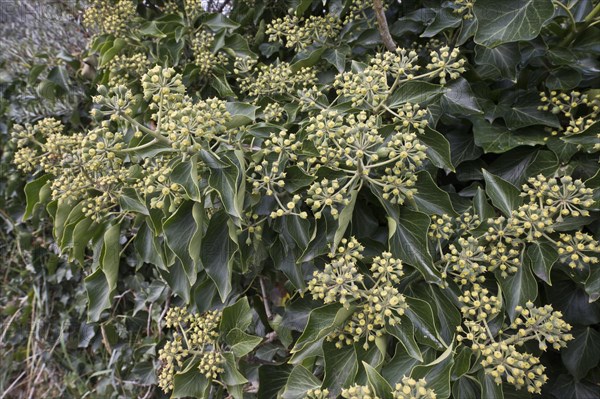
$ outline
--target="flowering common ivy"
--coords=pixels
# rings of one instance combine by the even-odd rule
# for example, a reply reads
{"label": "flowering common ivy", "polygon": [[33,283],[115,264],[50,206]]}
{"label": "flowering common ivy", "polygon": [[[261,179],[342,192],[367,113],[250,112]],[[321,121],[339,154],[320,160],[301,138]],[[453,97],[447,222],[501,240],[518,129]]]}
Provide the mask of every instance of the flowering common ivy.
{"label": "flowering common ivy", "polygon": [[[577,386],[577,393],[596,383],[599,351],[595,342],[600,292],[599,254],[598,93],[594,88],[597,48],[581,32],[596,36],[599,8],[558,0],[505,1],[473,0],[442,2],[301,1],[291,4],[264,0],[225,2],[220,14],[203,11],[201,1],[120,1],[92,2],[83,19],[92,32],[88,55],[97,59],[83,123],[48,117],[11,127],[14,166],[32,179],[27,185],[24,219],[47,212],[54,222],[53,237],[62,254],[85,269],[89,322],[109,325],[121,308],[118,292],[129,293],[132,278],[165,288],[165,298],[147,308],[146,334],[151,342],[152,371],[147,381],[173,397],[404,399],[527,397]],[[564,61],[577,53],[578,63]]]}

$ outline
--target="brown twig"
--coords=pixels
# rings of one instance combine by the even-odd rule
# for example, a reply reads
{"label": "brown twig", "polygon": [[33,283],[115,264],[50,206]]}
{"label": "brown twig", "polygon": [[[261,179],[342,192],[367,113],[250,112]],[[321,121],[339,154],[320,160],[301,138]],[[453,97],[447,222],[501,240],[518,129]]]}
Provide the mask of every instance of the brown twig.
{"label": "brown twig", "polygon": [[379,32],[381,36],[382,40],[388,51],[396,51],[397,46],[392,37],[390,33],[385,14],[384,12],[382,0],[373,0],[373,8],[376,16],[378,27]]}
{"label": "brown twig", "polygon": [[265,284],[262,276],[260,276],[259,279],[261,289],[265,312],[268,319],[271,320],[272,318],[272,314],[268,301]]}

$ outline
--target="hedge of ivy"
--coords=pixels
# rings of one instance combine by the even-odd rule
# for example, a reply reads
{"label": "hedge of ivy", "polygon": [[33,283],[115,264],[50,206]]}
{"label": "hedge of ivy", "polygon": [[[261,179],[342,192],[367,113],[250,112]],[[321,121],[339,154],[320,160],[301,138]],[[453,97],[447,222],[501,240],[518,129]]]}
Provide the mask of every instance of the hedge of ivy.
{"label": "hedge of ivy", "polygon": [[[86,306],[86,321],[74,316],[88,359],[73,367],[65,339],[60,340],[69,365],[61,395],[102,397],[331,398],[596,398],[600,391],[600,263],[599,82],[600,4],[594,1],[516,0],[295,1],[241,0],[211,4],[213,12],[205,11],[200,1],[92,1],[82,18],[91,38],[80,54],[61,54],[56,65],[34,63],[14,81],[4,83],[5,156],[11,185],[3,185],[7,243],[41,245],[36,268],[53,283],[69,282],[59,300]],[[70,110],[17,121],[7,110],[12,97],[35,85],[37,95],[52,101],[83,90],[77,105]],[[20,308],[3,299],[2,315],[12,329]],[[91,363],[108,355],[105,372],[93,373]],[[23,202],[15,187],[25,180]],[[21,261],[13,258],[7,277]],[[31,357],[21,356],[24,369]]]}

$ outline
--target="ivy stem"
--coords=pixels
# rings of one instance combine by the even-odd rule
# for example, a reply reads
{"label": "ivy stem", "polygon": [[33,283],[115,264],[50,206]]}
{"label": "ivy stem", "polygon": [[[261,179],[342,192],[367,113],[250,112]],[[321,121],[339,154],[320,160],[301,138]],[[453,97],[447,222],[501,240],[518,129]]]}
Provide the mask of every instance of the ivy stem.
{"label": "ivy stem", "polygon": [[382,0],[373,0],[373,8],[376,16],[378,28],[380,34],[383,42],[386,47],[389,51],[396,51],[397,46],[390,34],[389,29],[383,8]]}
{"label": "ivy stem", "polygon": [[585,18],[580,29],[573,29],[569,34],[564,40],[560,42],[560,46],[565,46],[571,43],[580,33],[584,31],[593,23],[595,23],[594,19],[596,15],[600,13],[600,2],[594,8]]}
{"label": "ivy stem", "polygon": [[271,320],[273,316],[268,302],[266,288],[264,282],[263,276],[259,276],[259,280],[262,296],[265,312],[266,315],[269,320]]}
{"label": "ivy stem", "polygon": [[133,152],[147,148],[157,143],[158,142],[157,138],[152,140],[144,144],[139,146],[131,147],[121,150],[111,150],[118,153],[124,153]]}
{"label": "ivy stem", "polygon": [[554,5],[558,6],[564,10],[567,14],[569,18],[570,22],[570,31],[573,32],[576,30],[576,22],[572,13],[570,9],[564,4],[559,0],[555,0],[553,1]]}
{"label": "ivy stem", "polygon": [[120,112],[119,115],[124,119],[131,124],[135,126],[145,133],[149,134],[157,140],[163,143],[171,145],[170,140],[163,136],[159,133],[155,131],[150,129],[128,115],[124,113]]}

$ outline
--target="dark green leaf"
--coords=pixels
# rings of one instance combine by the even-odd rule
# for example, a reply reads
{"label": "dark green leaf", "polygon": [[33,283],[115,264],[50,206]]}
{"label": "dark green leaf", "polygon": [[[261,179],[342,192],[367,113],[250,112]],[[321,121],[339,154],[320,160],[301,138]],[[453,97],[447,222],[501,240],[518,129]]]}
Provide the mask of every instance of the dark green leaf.
{"label": "dark green leaf", "polygon": [[454,364],[454,359],[452,355],[453,347],[450,346],[434,361],[429,364],[417,366],[412,370],[411,378],[418,379],[424,378],[428,382],[428,386],[436,392],[436,397],[440,399],[445,399],[449,397],[451,393],[450,384],[450,377],[452,368]]}
{"label": "dark green leaf", "polygon": [[301,365],[296,365],[290,374],[282,396],[283,399],[303,399],[307,391],[311,389],[320,388],[321,383],[311,372]]}
{"label": "dark green leaf", "polygon": [[590,327],[586,327],[573,336],[576,338],[568,344],[566,349],[562,349],[561,354],[563,363],[568,370],[570,374],[574,376],[578,381],[586,376],[590,370],[598,365],[600,361],[600,334],[594,329]]}
{"label": "dark green leaf", "polygon": [[478,27],[475,36],[475,42],[488,47],[494,47],[503,43],[530,40],[536,37],[544,25],[554,14],[554,6],[551,0],[504,0],[500,2],[493,0],[478,0],[474,5],[473,11],[478,22]]}
{"label": "dark green leaf", "polygon": [[[441,279],[438,272],[433,265],[433,261],[428,249],[428,244],[427,233],[430,221],[428,216],[419,212],[416,212],[403,208],[401,214],[396,214],[395,217],[388,217],[389,239],[390,248],[394,256],[398,256],[401,260],[418,269],[428,282],[439,283]],[[421,251],[414,251],[414,248],[421,248]]]}
{"label": "dark green leaf", "polygon": [[368,381],[370,386],[374,390],[377,397],[381,399],[392,399],[392,389],[388,382],[377,372],[377,370],[367,363],[366,364],[363,360],[362,364],[366,372]]}
{"label": "dark green leaf", "polygon": [[409,81],[399,86],[392,94],[388,100],[388,108],[395,108],[407,103],[420,104],[429,102],[443,94],[445,90],[442,86],[425,82],[415,81]]}
{"label": "dark green leaf", "polygon": [[533,146],[545,143],[546,134],[540,130],[531,130],[531,129],[512,131],[505,127],[491,124],[482,118],[474,118],[473,123],[473,132],[476,144],[484,149],[485,152],[497,153],[501,153],[522,145]]}
{"label": "dark green leaf", "polygon": [[484,169],[483,173],[486,184],[485,190],[494,205],[503,212],[506,216],[510,216],[513,210],[517,209],[521,202],[520,191],[514,186],[503,179],[491,174]]}
{"label": "dark green leaf", "polygon": [[357,355],[354,346],[345,346],[341,349],[337,348],[335,343],[324,343],[323,348],[325,376],[322,384],[329,389],[331,395],[336,396],[341,392],[341,389],[347,387],[353,383],[358,369]]}
{"label": "dark green leaf", "polygon": [[426,126],[424,134],[419,136],[419,140],[427,146],[426,152],[430,161],[437,167],[452,171],[455,171],[452,161],[450,149],[450,144],[446,138],[440,133]]}
{"label": "dark green leaf", "polygon": [[192,364],[185,371],[175,374],[173,382],[174,387],[171,398],[204,397],[205,397],[211,385],[204,375],[200,373],[195,364]]}
{"label": "dark green leaf", "polygon": [[35,207],[40,201],[40,193],[43,187],[48,183],[52,176],[48,174],[40,177],[26,184],[24,189],[26,197],[26,207],[25,212],[22,219],[27,220],[31,215]]}
{"label": "dark green leaf", "polygon": [[406,297],[408,308],[405,315],[411,320],[415,328],[415,335],[416,341],[427,345],[439,350],[443,349],[445,346],[440,337],[431,306],[426,301],[416,298]]}
{"label": "dark green leaf", "polygon": [[442,190],[436,185],[428,171],[421,171],[417,173],[418,180],[415,186],[417,192],[414,196],[414,200],[419,211],[431,215],[436,215],[447,214],[451,216],[457,216],[457,214],[453,207],[448,193]]}
{"label": "dark green leaf", "polygon": [[232,285],[231,281],[233,268],[234,256],[238,249],[236,242],[237,237],[232,237],[230,232],[235,231],[235,227],[231,226],[232,222],[224,211],[220,211],[213,215],[209,222],[208,227],[201,245],[200,257],[205,270],[209,276],[217,286],[222,301],[225,301],[232,289]]}
{"label": "dark green leaf", "polygon": [[223,309],[223,311],[219,328],[221,334],[228,334],[231,330],[238,329],[243,332],[249,327],[252,322],[252,311],[248,302],[248,298],[244,296],[241,298],[234,304]]}
{"label": "dark green leaf", "polygon": [[229,346],[234,355],[239,358],[244,356],[249,353],[262,341],[261,337],[251,335],[246,333],[237,327],[232,329],[227,333],[225,341]]}
{"label": "dark green leaf", "polygon": [[324,337],[337,327],[341,326],[346,319],[352,314],[353,310],[351,309],[346,309],[339,304],[336,303],[323,306],[315,309],[311,311],[306,325],[301,336],[298,339],[291,353],[298,353],[310,344],[315,342]]}
{"label": "dark green leaf", "polygon": [[521,266],[520,266],[515,274],[499,281],[505,305],[506,312],[512,322],[517,316],[515,309],[518,306],[524,306],[526,302],[535,300],[538,293],[538,288],[536,280],[532,273],[529,259],[526,256]]}
{"label": "dark green leaf", "polygon": [[551,285],[551,281],[550,279],[552,266],[555,264],[558,259],[558,253],[554,246],[546,242],[541,242],[537,243],[532,243],[527,250],[527,255],[530,260],[534,274],[549,285]]}

